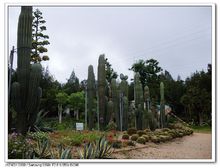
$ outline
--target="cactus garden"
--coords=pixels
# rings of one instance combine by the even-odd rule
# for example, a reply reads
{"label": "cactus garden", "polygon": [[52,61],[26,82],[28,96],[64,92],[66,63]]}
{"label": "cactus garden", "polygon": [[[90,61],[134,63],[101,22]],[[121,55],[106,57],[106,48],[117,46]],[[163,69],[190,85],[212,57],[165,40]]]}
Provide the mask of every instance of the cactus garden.
{"label": "cactus garden", "polygon": [[[38,10],[34,11],[32,6],[22,6],[20,12],[17,28],[16,64],[16,68],[9,67],[9,72],[8,127],[8,142],[7,146],[8,154],[8,159],[175,159],[175,157],[163,154],[157,151],[161,148],[167,151],[165,153],[173,152],[172,146],[179,147],[192,139],[207,134],[211,136],[212,117],[211,112],[211,81],[211,64],[208,64],[208,72],[201,71],[195,73],[184,81],[180,79],[174,80],[169,72],[161,68],[158,61],[152,58],[134,62],[127,69],[133,72],[132,76],[113,70],[114,64],[110,63],[108,54],[99,54],[96,59],[96,65],[89,64],[85,67],[87,75],[81,81],[73,70],[70,77],[66,83],[61,83],[50,73],[48,68],[43,66],[43,62],[53,60],[53,55],[46,56],[42,54],[47,52],[46,45],[51,45],[49,36],[42,34],[47,28],[41,25],[47,22],[43,21],[39,22],[41,31],[35,30],[37,21],[35,19],[42,19],[42,13]],[[180,153],[176,158],[179,159],[197,159],[197,157],[185,154],[181,157]],[[206,133],[197,131],[202,127],[206,127],[208,131]],[[40,42],[38,35],[45,38]]]}

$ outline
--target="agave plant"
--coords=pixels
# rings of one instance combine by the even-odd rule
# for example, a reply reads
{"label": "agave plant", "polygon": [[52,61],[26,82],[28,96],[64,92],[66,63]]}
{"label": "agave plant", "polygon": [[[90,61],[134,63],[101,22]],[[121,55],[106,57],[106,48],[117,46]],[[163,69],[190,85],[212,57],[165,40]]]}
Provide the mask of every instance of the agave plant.
{"label": "agave plant", "polygon": [[59,145],[58,145],[57,149],[58,147],[59,157],[58,155],[59,158],[57,159],[72,159],[71,149],[70,148],[66,148],[66,150],[61,144]]}
{"label": "agave plant", "polygon": [[94,150],[95,152],[94,148],[94,144],[90,143],[86,144],[85,144],[83,149],[79,150],[78,149],[78,154],[81,160],[82,159],[94,159],[95,157],[95,155]]}
{"label": "agave plant", "polygon": [[113,151],[112,149],[112,145],[110,145],[108,141],[103,137],[99,137],[101,138],[97,141],[96,140],[95,147],[96,147],[95,152],[95,158],[100,159],[107,158],[111,155]]}
{"label": "agave plant", "polygon": [[37,141],[37,146],[34,150],[33,153],[34,151],[34,156],[33,156],[34,158],[45,159],[50,159],[52,156],[51,148],[51,144],[49,140],[50,139],[42,139]]}

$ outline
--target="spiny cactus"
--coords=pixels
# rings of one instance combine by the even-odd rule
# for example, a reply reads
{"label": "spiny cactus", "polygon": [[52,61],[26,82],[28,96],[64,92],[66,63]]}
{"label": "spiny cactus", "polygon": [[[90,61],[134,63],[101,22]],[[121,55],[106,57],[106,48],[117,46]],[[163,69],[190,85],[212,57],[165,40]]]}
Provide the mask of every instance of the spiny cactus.
{"label": "spiny cactus", "polygon": [[142,125],[143,111],[143,93],[141,83],[139,79],[140,76],[139,73],[136,73],[134,79],[134,93],[135,105],[136,111],[135,109],[136,119],[136,128],[138,129],[142,129]]}
{"label": "spiny cactus", "polygon": [[113,78],[111,81],[111,90],[113,105],[114,105],[113,108],[114,108],[113,113],[113,120],[115,119],[117,127],[118,130],[120,125],[119,110],[119,94],[117,85],[116,81],[117,80]]}
{"label": "spiny cactus", "polygon": [[41,75],[41,70],[42,68],[40,64],[30,64],[31,55],[32,35],[32,6],[21,6],[21,12],[19,18],[18,24],[17,41],[17,80],[19,81],[13,83],[12,88],[12,103],[14,108],[17,113],[17,131],[25,135],[29,127],[32,127],[36,119],[39,108],[41,93],[41,89],[39,86]]}
{"label": "spiny cactus", "polygon": [[120,76],[121,82],[119,88],[120,86],[120,93],[124,94],[122,95],[128,97],[128,81],[127,83],[128,76],[126,75],[120,74]]}
{"label": "spiny cactus", "polygon": [[165,104],[164,99],[164,85],[162,81],[160,84],[160,94],[161,98],[160,103],[160,124],[161,128],[162,128],[166,127],[165,114],[165,106],[164,102]]}
{"label": "spiny cactus", "polygon": [[123,116],[122,117],[123,121],[123,125],[122,129],[125,130],[129,129],[128,128],[128,111],[129,107],[128,103],[128,99],[125,95],[123,98],[123,103],[122,101],[123,105]]}
{"label": "spiny cactus", "polygon": [[150,104],[149,106],[150,95],[148,86],[145,86],[144,89],[144,106],[143,121],[143,127],[142,125],[143,129],[145,129],[149,127],[149,119],[148,114],[149,116],[148,112],[149,114],[149,108]]}
{"label": "spiny cactus", "polygon": [[114,105],[112,100],[111,97],[107,104],[107,111],[106,122],[109,123],[111,121],[113,121],[114,109]]}
{"label": "spiny cactus", "polygon": [[94,127],[95,111],[96,106],[95,108],[95,104],[95,78],[93,70],[93,66],[91,64],[88,68],[88,72],[87,87],[87,98],[88,102],[87,100],[88,106],[88,117],[89,121],[88,123],[88,127],[91,131]]}
{"label": "spiny cactus", "polygon": [[104,55],[100,55],[98,63],[98,101],[99,117],[100,129],[103,130],[104,130],[106,124],[105,121],[105,103],[106,105],[105,98],[105,93],[106,81],[105,64],[105,57]]}

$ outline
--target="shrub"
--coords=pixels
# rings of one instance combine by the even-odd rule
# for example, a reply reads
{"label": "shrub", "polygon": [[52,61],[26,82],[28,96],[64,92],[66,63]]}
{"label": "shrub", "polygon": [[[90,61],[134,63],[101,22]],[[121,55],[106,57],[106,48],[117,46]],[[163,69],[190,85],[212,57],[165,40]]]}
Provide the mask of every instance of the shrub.
{"label": "shrub", "polygon": [[138,130],[137,133],[139,136],[146,135],[146,132],[142,130]]}
{"label": "shrub", "polygon": [[130,136],[137,133],[137,129],[135,128],[130,128],[127,130],[127,134]]}
{"label": "shrub", "polygon": [[146,141],[144,137],[138,137],[138,140],[137,138],[136,142],[141,144],[145,144]]}
{"label": "shrub", "polygon": [[24,159],[28,157],[26,156],[28,156],[31,149],[32,145],[30,142],[30,140],[25,138],[25,137],[20,134],[14,133],[8,135],[8,158],[11,159]]}
{"label": "shrub", "polygon": [[122,139],[124,139],[128,140],[129,139],[129,135],[127,134],[123,134],[122,137]]}
{"label": "shrub", "polygon": [[106,125],[106,130],[109,131],[116,130],[117,126],[116,123],[115,123],[112,121],[111,120],[107,126]]}
{"label": "shrub", "polygon": [[131,137],[132,142],[133,141],[136,141],[138,139],[139,135],[137,134],[133,134]]}
{"label": "shrub", "polygon": [[48,139],[49,137],[47,133],[40,131],[36,131],[38,132],[29,132],[27,133],[27,137],[32,139],[35,140],[39,140]]}

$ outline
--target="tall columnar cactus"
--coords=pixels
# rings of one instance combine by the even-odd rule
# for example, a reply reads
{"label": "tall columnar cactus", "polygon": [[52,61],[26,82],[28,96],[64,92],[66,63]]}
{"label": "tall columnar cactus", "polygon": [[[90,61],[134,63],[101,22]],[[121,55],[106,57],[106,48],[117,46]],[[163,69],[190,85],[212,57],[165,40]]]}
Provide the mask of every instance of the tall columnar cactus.
{"label": "tall columnar cactus", "polygon": [[149,126],[149,119],[150,105],[149,100],[150,102],[150,94],[148,86],[145,86],[144,89],[144,106],[143,121],[143,129],[148,128]]}
{"label": "tall columnar cactus", "polygon": [[122,117],[123,121],[123,125],[122,129],[125,130],[129,129],[128,128],[128,109],[129,111],[128,99],[125,95],[123,98],[123,116]]}
{"label": "tall columnar cactus", "polygon": [[127,83],[128,76],[126,75],[120,74],[120,76],[121,82],[119,88],[120,86],[120,93],[124,94],[122,95],[128,97],[128,81]]}
{"label": "tall columnar cactus", "polygon": [[105,101],[105,93],[106,81],[105,64],[105,57],[104,55],[100,55],[98,63],[98,101],[99,117],[100,129],[103,130],[104,130],[105,126],[106,126],[105,119],[105,106],[106,102]]}
{"label": "tall columnar cactus", "polygon": [[114,115],[113,117],[114,114],[114,105],[112,99],[110,98],[107,104],[107,114],[106,119],[107,125],[110,121],[114,121],[113,120]]}
{"label": "tall columnar cactus", "polygon": [[96,107],[95,104],[95,94],[96,96],[95,89],[95,78],[94,74],[93,67],[91,64],[88,68],[88,72],[87,85],[87,101],[88,107],[87,105],[88,109],[87,107],[88,115],[88,127],[90,130],[94,129],[95,125],[94,126],[95,112]]}
{"label": "tall columnar cactus", "polygon": [[139,73],[136,73],[134,79],[134,97],[135,101],[136,115],[136,125],[137,129],[142,129],[142,125],[143,111],[143,93],[141,83],[139,79],[140,76]]}
{"label": "tall columnar cactus", "polygon": [[17,81],[12,84],[12,101],[14,108],[17,113],[17,130],[19,133],[26,134],[28,128],[32,126],[36,120],[37,115],[39,108],[40,101],[41,95],[41,87],[40,89],[39,84],[41,77],[41,70],[42,68],[40,64],[30,64],[31,53],[32,37],[32,6],[21,6],[21,12],[19,18],[18,24],[17,41]]}
{"label": "tall columnar cactus", "polygon": [[165,114],[165,108],[164,93],[164,85],[162,81],[160,84],[160,98],[161,96],[160,105],[160,127],[162,128],[166,127]]}
{"label": "tall columnar cactus", "polygon": [[113,119],[115,119],[118,131],[120,127],[120,123],[119,108],[119,93],[117,85],[116,79],[113,78],[111,81],[111,85],[112,99],[114,107],[112,108],[114,108],[113,115]]}
{"label": "tall columnar cactus", "polygon": [[128,84],[126,80],[128,79],[128,76],[126,76],[122,74],[120,74],[121,84],[120,82],[119,88],[120,92],[119,90],[120,98],[120,129],[122,130],[126,130],[128,126],[128,98],[127,100],[128,94]]}

